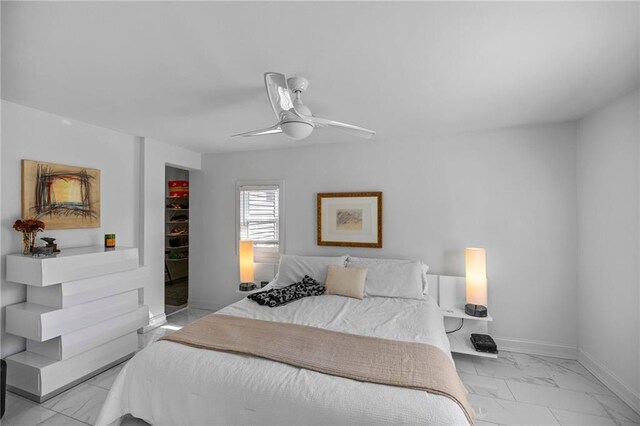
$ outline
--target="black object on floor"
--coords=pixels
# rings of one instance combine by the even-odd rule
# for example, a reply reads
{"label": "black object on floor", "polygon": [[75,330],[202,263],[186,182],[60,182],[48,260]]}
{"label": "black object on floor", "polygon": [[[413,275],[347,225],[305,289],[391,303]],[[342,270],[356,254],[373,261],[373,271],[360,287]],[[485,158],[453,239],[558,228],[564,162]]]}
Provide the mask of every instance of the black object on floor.
{"label": "black object on floor", "polygon": [[169,305],[178,307],[187,304],[188,298],[188,277],[183,277],[185,278],[174,279],[170,285],[165,284],[165,305]]}
{"label": "black object on floor", "polygon": [[476,351],[497,354],[498,352],[497,346],[494,340],[489,335],[472,333],[470,338],[473,345]]}
{"label": "black object on floor", "polygon": [[0,360],[1,366],[1,386],[0,393],[1,391],[0,400],[0,419],[4,416],[5,411],[6,389],[6,383],[7,365],[4,360]]}

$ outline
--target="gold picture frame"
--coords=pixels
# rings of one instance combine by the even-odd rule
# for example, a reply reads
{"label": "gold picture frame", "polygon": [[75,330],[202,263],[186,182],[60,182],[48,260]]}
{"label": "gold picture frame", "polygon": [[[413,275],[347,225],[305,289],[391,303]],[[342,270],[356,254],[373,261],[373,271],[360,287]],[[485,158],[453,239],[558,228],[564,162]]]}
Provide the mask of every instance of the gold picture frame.
{"label": "gold picture frame", "polygon": [[383,243],[382,210],[382,192],[345,192],[341,193],[317,193],[317,245],[326,246],[359,247],[381,248]]}

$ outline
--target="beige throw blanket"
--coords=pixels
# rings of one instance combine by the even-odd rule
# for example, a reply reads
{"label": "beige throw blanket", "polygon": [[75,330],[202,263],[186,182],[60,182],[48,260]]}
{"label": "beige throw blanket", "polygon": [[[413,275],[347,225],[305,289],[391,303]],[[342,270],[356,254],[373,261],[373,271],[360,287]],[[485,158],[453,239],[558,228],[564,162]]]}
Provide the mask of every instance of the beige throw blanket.
{"label": "beige throw blanket", "polygon": [[308,326],[251,319],[219,314],[212,314],[190,324],[178,331],[161,339],[201,348],[252,355],[327,374],[361,381],[421,390],[450,398],[461,407],[470,423],[474,422],[475,414],[466,397],[467,392],[450,360],[439,348],[428,344],[393,340],[349,334]]}

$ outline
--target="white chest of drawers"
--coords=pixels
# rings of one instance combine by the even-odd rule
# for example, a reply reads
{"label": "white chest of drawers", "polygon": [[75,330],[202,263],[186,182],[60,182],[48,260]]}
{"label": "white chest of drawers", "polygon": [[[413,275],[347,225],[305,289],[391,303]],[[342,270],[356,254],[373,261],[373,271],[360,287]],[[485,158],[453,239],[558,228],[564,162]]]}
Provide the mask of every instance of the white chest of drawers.
{"label": "white chest of drawers", "polygon": [[138,347],[137,330],[148,324],[148,308],[140,303],[139,295],[148,274],[147,269],[138,267],[138,248],[121,247],[111,250],[91,246],[64,250],[59,256],[49,258],[17,255],[7,255],[7,280],[27,285],[27,301],[6,307],[6,332],[27,338],[27,350],[6,358],[8,366],[7,384],[10,390],[36,401],[41,402],[133,355]]}

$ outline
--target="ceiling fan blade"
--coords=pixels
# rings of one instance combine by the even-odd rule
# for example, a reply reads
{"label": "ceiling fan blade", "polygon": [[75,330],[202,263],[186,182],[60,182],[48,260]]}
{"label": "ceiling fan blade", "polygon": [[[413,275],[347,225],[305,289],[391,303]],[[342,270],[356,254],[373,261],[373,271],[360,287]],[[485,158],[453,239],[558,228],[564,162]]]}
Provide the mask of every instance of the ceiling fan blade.
{"label": "ceiling fan blade", "polygon": [[278,123],[277,125],[268,128],[257,130],[255,130],[243,133],[233,135],[230,137],[245,137],[258,136],[275,134],[282,133],[282,130]]}
{"label": "ceiling fan blade", "polygon": [[299,116],[295,109],[287,83],[285,75],[273,72],[268,72],[264,74],[265,84],[269,99],[276,117],[280,121],[292,115]]}
{"label": "ceiling fan blade", "polygon": [[356,136],[369,139],[373,137],[376,133],[375,131],[352,125],[336,121],[313,116],[304,116],[302,117],[310,121],[317,127],[333,127],[339,130],[341,130]]}

